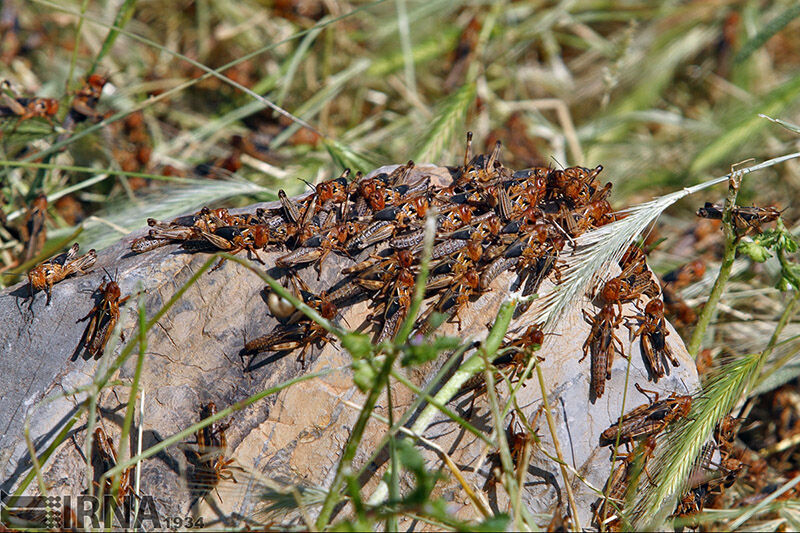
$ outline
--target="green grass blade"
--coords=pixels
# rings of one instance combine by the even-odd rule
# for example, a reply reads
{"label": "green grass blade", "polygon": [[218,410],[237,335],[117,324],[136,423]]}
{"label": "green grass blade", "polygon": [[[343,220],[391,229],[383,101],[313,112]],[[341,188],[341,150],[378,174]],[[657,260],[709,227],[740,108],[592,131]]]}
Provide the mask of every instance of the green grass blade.
{"label": "green grass blade", "polygon": [[[465,383],[473,376],[485,368],[484,357],[490,361],[494,359],[506,333],[517,305],[517,300],[509,299],[502,303],[491,329],[481,348],[464,361],[452,376],[433,397],[437,404],[428,404],[423,410],[410,429],[415,434],[423,435],[435,416],[440,410],[437,405],[445,406],[458,392]],[[383,503],[388,495],[388,486],[382,481],[370,497],[369,502],[372,506]]]}
{"label": "green grass blade", "polygon": [[[369,67],[369,60],[364,59],[356,61],[349,67],[326,80],[325,87],[305,102],[295,111],[295,115],[303,118],[288,127],[275,137],[270,144],[271,149],[277,149],[299,129],[304,126],[317,133],[316,129],[309,127],[305,121],[319,113],[325,105],[335,98],[344,88],[347,83],[361,75]],[[326,136],[319,134],[323,140],[327,140]]]}
{"label": "green grass blade", "polygon": [[282,80],[281,81],[281,86],[276,99],[276,104],[282,106],[293,81],[297,70],[303,58],[319,35],[323,31],[324,27],[314,28],[303,38],[292,56]]}
{"label": "green grass blade", "polygon": [[[78,409],[64,425],[51,443],[35,460],[41,465],[44,465],[46,462],[69,435],[72,428],[76,423],[82,419],[83,409]],[[32,468],[18,486],[13,496],[4,503],[8,506],[12,506],[16,501],[24,492],[36,475],[36,471]]]}
{"label": "green grass blade", "polygon": [[472,83],[467,83],[449,97],[442,103],[419,148],[416,150],[414,160],[420,162],[433,162],[438,161],[442,154],[449,146],[456,132],[463,131],[463,122],[467,111],[474,101],[476,93],[476,86]]}
{"label": "green grass blade", "polygon": [[119,34],[119,28],[124,28],[130,20],[134,12],[136,0],[125,0],[119,9],[115,18],[112,26],[109,30],[98,54],[95,58],[87,73],[87,76],[93,74],[99,64],[112,48]]}
{"label": "green grass blade", "polygon": [[780,119],[776,119],[771,117],[764,114],[759,114],[759,117],[768,119],[773,122],[782,126],[792,132],[800,134],[800,126]]}
{"label": "green grass blade", "polygon": [[[457,28],[444,28],[442,32],[414,46],[411,52],[415,66],[440,57],[455,46],[461,31]],[[372,78],[382,78],[404,67],[406,63],[406,55],[403,50],[397,50],[375,59],[365,74]]]}
{"label": "green grass blade", "polygon": [[[121,431],[117,456],[121,460],[126,460],[131,454],[128,446],[129,442],[130,428],[133,422],[135,411],[136,402],[139,390],[140,381],[145,359],[147,345],[146,332],[146,307],[144,301],[143,293],[140,293],[138,299],[138,317],[139,349],[128,401],[122,426]],[[112,486],[112,494],[118,494],[120,480],[120,476],[114,476]]]}
{"label": "green grass blade", "polygon": [[404,58],[404,69],[407,87],[416,94],[417,90],[411,39],[411,32],[409,24],[407,5],[406,0],[397,0],[396,3],[398,26],[398,31],[400,38],[401,48]]}
{"label": "green grass blade", "polygon": [[424,231],[425,231],[419,271],[415,284],[414,295],[406,316],[395,338],[395,344],[404,344],[407,340],[415,325],[418,313],[425,297],[425,288],[429,273],[430,260],[436,233],[436,218],[431,210],[426,217]]}
{"label": "green grass blade", "polygon": [[239,401],[209,417],[161,441],[141,453],[125,461],[121,461],[114,467],[104,473],[102,478],[106,479],[119,473],[125,469],[159,453],[168,447],[176,444],[192,436],[199,430],[253,404],[266,397],[277,393],[299,383],[324,376],[340,370],[339,368],[328,368],[320,371],[300,376],[264,390],[243,400]]}
{"label": "green grass blade", "polygon": [[795,3],[769,22],[743,45],[737,54],[734,59],[734,63],[741,63],[748,59],[752,54],[760,48],[773,36],[784,28],[796,18],[800,15],[800,3]]}
{"label": "green grass blade", "polygon": [[341,492],[346,480],[352,472],[352,464],[372,412],[383,388],[386,384],[395,361],[399,354],[399,350],[394,352],[387,354],[379,372],[369,392],[345,446],[340,456],[339,462],[332,482],[316,522],[317,529],[324,530],[328,525],[334,509],[341,499]]}
{"label": "green grass blade", "polygon": [[[80,40],[83,23],[83,17],[80,17],[76,26],[75,37],[73,52],[70,59],[70,65],[67,77],[66,86],[67,90],[69,90],[71,84],[80,47]],[[81,13],[84,15],[88,7],[89,0],[83,0],[81,7]]]}
{"label": "green grass blade", "polygon": [[760,115],[776,116],[791,106],[795,105],[800,94],[800,75],[796,75],[772,91],[762,99],[763,103],[755,111],[739,113],[740,121],[731,127],[723,134],[717,137],[704,149],[696,156],[689,169],[690,174],[698,174],[728,158],[749,139],[756,135],[768,126],[768,122],[761,119]]}
{"label": "green grass blade", "polygon": [[362,154],[339,142],[331,139],[323,142],[326,149],[337,166],[341,169],[349,168],[354,171],[359,171],[366,173],[378,166],[376,162],[369,156]]}
{"label": "green grass blade", "polygon": [[627,112],[649,108],[659,100],[664,90],[675,75],[676,70],[689,58],[693,56],[716,38],[716,33],[713,29],[696,26],[694,21],[666,33],[640,66],[644,69],[638,72],[637,80],[642,80],[630,94],[621,99],[621,103],[612,113]]}
{"label": "green grass blade", "polygon": [[468,431],[489,445],[493,445],[492,440],[479,430],[435,400],[432,395],[436,386],[448,375],[455,365],[461,361],[461,357],[469,347],[463,344],[459,349],[450,355],[445,363],[432,378],[424,389],[420,389],[410,381],[401,373],[396,370],[392,372],[392,376],[411,390],[416,396],[413,402],[408,406],[403,414],[395,424],[382,438],[378,445],[373,450],[369,458],[358,471],[357,476],[361,477],[369,466],[375,461],[379,454],[385,447],[389,439],[417,413],[419,407],[425,402],[435,405],[447,416],[458,423]]}

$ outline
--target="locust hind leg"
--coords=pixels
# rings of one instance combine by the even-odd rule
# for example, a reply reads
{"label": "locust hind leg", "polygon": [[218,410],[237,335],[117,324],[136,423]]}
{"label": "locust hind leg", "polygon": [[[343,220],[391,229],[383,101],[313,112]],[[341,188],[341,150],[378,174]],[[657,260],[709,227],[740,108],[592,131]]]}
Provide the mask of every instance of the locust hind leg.
{"label": "locust hind leg", "polygon": [[247,247],[248,255],[248,259],[254,260],[258,262],[263,265],[267,265],[266,264],[260,257],[255,249],[251,247],[249,247],[248,249]]}
{"label": "locust hind leg", "polygon": [[208,272],[211,273],[219,269],[224,263],[227,259],[223,257],[222,259],[221,257],[217,264]]}
{"label": "locust hind leg", "polygon": [[47,296],[46,302],[46,306],[49,306],[51,301],[53,282],[49,280],[48,279],[45,289]]}
{"label": "locust hind leg", "polygon": [[95,305],[92,309],[87,315],[80,319],[75,322],[77,323],[82,322],[86,320],[101,309],[101,306],[97,305]]}
{"label": "locust hind leg", "polygon": [[676,367],[680,366],[680,362],[679,361],[672,352],[668,345],[664,344],[664,354],[674,367]]}
{"label": "locust hind leg", "polygon": [[328,248],[323,251],[318,261],[317,265],[318,275],[317,279],[319,280],[321,276],[323,263],[324,261],[330,253],[331,249]]}
{"label": "locust hind leg", "polygon": [[[222,257],[219,261],[209,272],[210,273],[215,271],[219,269],[225,262],[228,258]],[[231,249],[226,252],[229,254],[234,255],[246,248],[240,246]]]}
{"label": "locust hind leg", "polygon": [[646,463],[643,467],[643,471],[644,471],[650,484],[655,487],[658,486],[653,480],[649,472]]}
{"label": "locust hind leg", "polygon": [[[659,399],[659,392],[651,390],[642,388],[638,383],[633,384],[637,390],[641,393],[647,397],[650,403],[656,403]],[[651,399],[647,393],[653,394],[654,398]]]}
{"label": "locust hind leg", "polygon": [[582,362],[589,354],[590,345],[589,342],[590,339],[587,339],[583,346],[583,356],[579,359],[578,363]]}
{"label": "locust hind leg", "polygon": [[310,344],[305,344],[307,345],[304,345],[301,351],[296,360],[297,363],[298,361],[301,365],[301,369],[305,370],[306,358],[306,352],[310,346]]}
{"label": "locust hind leg", "polygon": [[617,351],[618,351],[619,355],[626,359],[627,360],[629,360],[629,358],[624,352],[624,346],[622,342],[616,335],[617,334],[612,333],[612,339],[617,343],[618,347]]}
{"label": "locust hind leg", "polygon": [[33,284],[30,280],[30,275],[29,277],[29,297],[28,311],[30,311],[31,315],[31,319],[35,318],[34,315],[33,308],[33,304],[35,300],[35,294],[33,286]]}

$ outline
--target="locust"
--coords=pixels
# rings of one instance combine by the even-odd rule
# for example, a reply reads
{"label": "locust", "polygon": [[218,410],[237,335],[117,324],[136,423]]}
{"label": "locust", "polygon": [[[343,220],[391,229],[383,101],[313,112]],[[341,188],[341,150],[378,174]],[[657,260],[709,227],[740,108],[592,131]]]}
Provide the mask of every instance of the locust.
{"label": "locust", "polygon": [[[515,471],[517,483],[522,486],[526,477],[531,448],[534,441],[533,435],[528,431],[527,427],[516,419],[517,414],[516,411],[512,411],[511,419],[506,429],[506,437],[512,461]],[[489,457],[489,461],[493,466],[484,486],[484,491],[489,485],[500,483],[502,479],[501,472],[501,463],[499,454],[495,453]],[[535,415],[530,423],[531,427],[536,428],[536,422],[541,411],[541,408]]]}
{"label": "locust", "polygon": [[651,476],[647,470],[647,462],[652,456],[656,446],[656,438],[650,434],[633,453],[616,455],[616,459],[621,462],[612,469],[604,490],[605,496],[594,505],[595,509],[593,516],[593,520],[596,526],[607,531],[620,531],[621,521],[615,510],[624,504],[626,494],[631,487],[631,483],[639,479],[639,475],[644,472],[649,480]]}
{"label": "locust", "polygon": [[85,273],[95,264],[97,257],[94,249],[89,250],[86,254],[78,256],[79,244],[75,243],[68,251],[58,255],[38,265],[28,272],[27,276],[31,290],[31,298],[35,290],[45,290],[47,295],[46,305],[50,305],[53,285],[76,273]]}
{"label": "locust", "polygon": [[22,262],[26,262],[34,258],[43,247],[46,240],[46,228],[45,223],[47,216],[47,208],[48,204],[46,195],[42,192],[33,201],[26,215],[20,230],[20,235],[24,245],[24,250],[21,257]]}
{"label": "locust", "polygon": [[113,330],[119,320],[120,312],[119,307],[129,299],[130,295],[121,298],[121,292],[116,280],[110,279],[106,283],[104,279],[98,289],[101,299],[86,316],[77,321],[81,322],[91,318],[78,349],[84,348],[88,354],[96,359],[102,355]]}
{"label": "locust", "polygon": [[[104,473],[117,465],[117,457],[114,447],[113,441],[100,426],[94,430],[94,442],[96,446],[99,461],[102,468],[100,474]],[[122,505],[127,495],[133,493],[133,481],[132,476],[133,470],[133,466],[131,466],[121,472],[120,476],[119,489],[116,498],[117,505]],[[104,489],[105,494],[111,494],[112,488],[112,479],[109,478],[105,480]]]}
{"label": "locust", "polygon": [[[502,164],[500,142],[484,154],[472,154],[472,133],[468,133],[463,165],[450,169],[450,183],[439,187],[412,162],[365,178],[358,174],[351,181],[349,171],[314,186],[311,193],[295,199],[280,189],[276,205],[257,209],[254,214],[232,215],[222,209],[208,209],[167,223],[149,221],[150,233],[132,244],[133,251],[144,252],[172,242],[182,242],[185,249],[213,249],[236,253],[246,250],[257,260],[268,264],[267,245],[277,245],[282,250],[267,267],[276,266],[272,275],[293,277],[302,269],[314,264],[321,276],[324,261],[333,253],[348,262],[339,272],[332,272],[333,283],[322,291],[295,286],[295,294],[329,320],[355,299],[367,300],[376,342],[393,337],[407,316],[423,254],[424,218],[433,216],[436,226],[424,294],[426,298],[416,332],[423,335],[434,321],[426,319],[435,312],[451,314],[450,319],[458,322],[463,307],[495,288],[508,271],[516,274],[515,289],[532,295],[549,275],[560,281],[560,264],[568,246],[577,247],[574,236],[618,219],[609,203],[612,186],[599,180],[602,166],[555,169],[536,167],[515,172]],[[581,361],[591,354],[591,396],[595,400],[603,396],[616,353],[625,356],[617,330],[623,322],[623,304],[660,296],[660,289],[647,268],[643,251],[631,247],[620,263],[622,273],[603,285],[596,314],[583,313],[592,330],[583,344]],[[276,294],[267,295],[269,311],[281,324],[246,343],[242,353],[295,352],[303,365],[310,346],[328,343],[330,332],[306,318]],[[667,335],[659,314],[652,306],[644,311],[636,330],[658,376],[665,370],[662,359],[671,360],[664,339]],[[510,341],[505,356],[516,369],[530,358],[526,340]],[[535,328],[522,335],[534,339],[538,333]]]}
{"label": "locust", "polygon": [[691,395],[680,395],[672,392],[669,397],[659,400],[659,393],[652,391],[647,391],[635,383],[635,388],[645,395],[649,392],[655,396],[651,400],[648,396],[649,403],[637,407],[625,414],[614,424],[601,433],[600,442],[602,446],[614,444],[619,433],[620,442],[628,442],[661,432],[673,421],[687,416],[691,407],[692,399]]}
{"label": "locust", "polygon": [[356,221],[344,222],[324,231],[320,234],[312,237],[303,243],[302,246],[276,260],[276,266],[294,268],[316,263],[319,277],[321,275],[323,262],[332,251],[346,251],[344,245],[350,237],[357,235],[363,228],[363,224]]}
{"label": "locust", "polygon": [[[194,469],[191,473],[192,481],[204,492],[208,492],[212,488],[216,488],[221,480],[231,480],[238,483],[232,472],[233,467],[229,466],[234,462],[234,458],[226,459],[225,455],[227,446],[225,431],[229,428],[230,422],[224,423],[214,422],[198,430],[196,434],[197,449],[193,456]],[[201,418],[204,419],[216,415],[217,409],[214,401],[201,406]],[[217,490],[217,496],[221,499]]]}
{"label": "locust", "polygon": [[583,309],[584,319],[593,326],[583,346],[584,355],[579,361],[583,361],[587,355],[591,354],[591,391],[596,399],[602,398],[605,388],[605,380],[611,378],[611,370],[615,351],[624,357],[622,341],[616,335],[614,331],[622,322],[622,316],[615,313],[614,309],[612,304],[606,304],[594,318]]}
{"label": "locust", "polygon": [[630,260],[625,265],[621,274],[607,281],[603,286],[600,292],[603,302],[617,304],[620,315],[622,311],[622,302],[638,301],[643,295],[655,299],[661,292],[658,283],[652,278],[644,260],[644,255],[640,254]]}
{"label": "locust", "polygon": [[[761,224],[772,222],[776,220],[780,217],[781,211],[774,207],[740,206],[734,206],[731,211],[731,219],[735,228],[741,234],[745,235],[753,232],[762,233]],[[723,215],[723,207],[706,201],[704,206],[698,209],[697,216],[710,219],[722,219]]]}
{"label": "locust", "polygon": [[135,239],[131,244],[131,249],[136,253],[143,253],[171,243],[203,239],[202,232],[214,233],[218,228],[229,226],[259,224],[258,216],[254,217],[235,215],[230,215],[227,209],[221,208],[212,210],[204,206],[200,211],[190,215],[181,216],[168,223],[159,221],[153,218],[148,218],[147,223],[151,228],[146,236]]}
{"label": "locust", "polygon": [[680,363],[665,340],[669,332],[665,327],[664,304],[660,299],[653,299],[645,306],[644,315],[637,315],[633,318],[641,319],[641,326],[633,333],[633,337],[640,336],[642,353],[652,378],[656,382],[666,374],[664,363],[665,358],[676,368]]}
{"label": "locust", "polygon": [[[17,118],[19,122],[35,118],[44,118],[52,125],[52,118],[58,113],[59,107],[59,103],[57,99],[36,97],[31,98],[12,96],[3,91],[0,101],[0,118]],[[10,92],[10,85],[8,81],[4,81],[0,84],[0,88],[5,88]]]}
{"label": "locust", "polygon": [[77,124],[85,121],[88,119],[99,120],[102,116],[96,109],[97,104],[102,94],[103,88],[107,82],[105,78],[97,74],[92,74],[86,80],[84,84],[78,91],[73,100],[68,114],[64,122],[64,128],[68,130],[72,129]]}
{"label": "locust", "polygon": [[[265,247],[271,242],[271,233],[268,226],[260,224],[246,226],[224,226],[216,228],[213,232],[200,230],[200,236],[215,248],[226,252],[232,255],[244,250],[248,251],[248,256],[252,257],[261,264],[265,264],[256,251]],[[214,271],[221,267],[225,260],[223,257],[211,270]]]}
{"label": "locust", "polygon": [[[254,356],[259,353],[268,351],[279,352],[301,349],[297,359],[304,369],[306,360],[306,353],[312,345],[323,345],[330,341],[330,333],[319,324],[309,319],[297,310],[291,313],[287,310],[279,312],[289,319],[269,333],[245,343],[242,354]],[[314,294],[297,278],[300,285],[299,295],[305,303],[319,312],[321,316],[327,320],[333,319],[339,311],[325,293],[318,295]]]}

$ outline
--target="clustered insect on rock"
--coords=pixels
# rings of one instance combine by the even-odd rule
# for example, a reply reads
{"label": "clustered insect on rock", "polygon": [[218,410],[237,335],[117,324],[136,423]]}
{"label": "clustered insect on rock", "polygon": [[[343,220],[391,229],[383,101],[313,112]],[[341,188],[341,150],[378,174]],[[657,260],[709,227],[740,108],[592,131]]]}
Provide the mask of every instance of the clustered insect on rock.
{"label": "clustered insect on rock", "polygon": [[[259,261],[257,251],[269,246],[288,250],[275,263],[289,274],[310,265],[320,266],[328,254],[361,255],[361,262],[342,271],[343,279],[318,295],[301,288],[294,293],[326,317],[332,317],[336,309],[360,299],[370,299],[377,342],[393,337],[408,311],[421,257],[425,218],[430,210],[436,213],[436,233],[425,296],[434,297],[415,325],[419,332],[428,332],[430,315],[435,311],[459,320],[459,310],[487,290],[492,280],[506,270],[515,270],[524,280],[524,294],[532,294],[549,273],[557,270],[557,257],[566,244],[585,231],[615,220],[607,199],[611,187],[596,180],[603,167],[556,170],[542,167],[513,172],[499,161],[500,144],[489,154],[470,156],[470,134],[463,166],[452,169],[453,183],[447,187],[432,186],[428,178],[408,180],[415,163],[409,162],[392,172],[365,179],[358,174],[348,182],[349,170],[339,178],[318,184],[312,194],[296,202],[280,191],[280,208],[235,216],[222,209],[209,209],[166,223],[150,220],[150,234],[132,242],[132,250],[141,253],[172,242],[182,242],[185,248],[219,250],[235,253],[245,250]],[[246,345],[245,353],[302,349],[309,343],[329,341],[327,333],[311,326],[307,318],[294,315],[294,319]]]}
{"label": "clustered insect on rock", "polygon": [[[516,272],[523,295],[533,294],[551,273],[558,281],[560,257],[582,233],[617,220],[607,200],[612,187],[597,180],[603,167],[555,169],[539,167],[514,172],[499,162],[500,144],[490,153],[471,157],[470,134],[463,165],[449,169],[453,182],[447,186],[434,185],[428,176],[414,177],[412,160],[391,172],[364,178],[357,173],[351,181],[347,170],[338,178],[317,184],[310,195],[293,200],[280,190],[278,207],[240,214],[206,207],[196,213],[165,222],[149,219],[149,234],[130,243],[133,253],[144,253],[166,245],[179,244],[188,251],[224,251],[234,255],[243,251],[261,263],[260,250],[282,251],[276,262],[297,298],[331,321],[346,307],[365,300],[370,306],[376,342],[393,338],[408,314],[421,261],[427,216],[435,217],[435,235],[425,292],[427,304],[413,327],[423,336],[431,333],[434,312],[444,314],[457,323],[462,309],[490,289],[491,282],[505,271]],[[626,319],[638,320],[638,327],[627,326],[640,337],[651,377],[655,382],[666,373],[664,362],[677,363],[668,350],[659,287],[648,270],[642,250],[631,246],[620,262],[621,274],[606,282],[597,295],[601,308],[597,315],[584,314],[592,329],[584,345],[584,356],[591,355],[591,394],[594,399],[602,397],[615,352],[623,353],[616,336]],[[304,366],[309,347],[333,341],[327,330],[272,294],[268,306],[281,324],[244,344],[240,353],[254,357],[263,352],[299,352],[298,359]],[[502,345],[494,365],[510,380],[526,366],[544,338],[539,325],[531,324],[512,333]],[[100,287],[102,302],[96,307],[88,345],[103,344],[124,300],[113,279]],[[313,265],[319,270],[330,253],[356,258],[357,263],[342,270],[337,282],[316,294],[297,276],[298,271]],[[230,475],[229,460],[224,457],[224,428],[197,437],[199,447],[221,448],[213,459],[197,459],[197,471],[210,486]],[[60,279],[39,280],[46,265],[68,262],[57,258],[30,271],[31,288],[49,288]],[[622,303],[637,302],[648,297],[643,315],[623,316]],[[682,410],[655,423],[653,416],[638,409],[636,416],[652,422],[658,431],[683,414]],[[648,409],[660,413],[656,399]],[[96,356],[105,346],[89,351]]]}

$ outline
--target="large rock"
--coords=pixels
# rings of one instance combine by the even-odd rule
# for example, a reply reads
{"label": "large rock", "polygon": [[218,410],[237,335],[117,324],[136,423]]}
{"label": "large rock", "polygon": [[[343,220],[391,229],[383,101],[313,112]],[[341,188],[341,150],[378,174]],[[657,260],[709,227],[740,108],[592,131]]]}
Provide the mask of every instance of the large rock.
{"label": "large rock", "polygon": [[[186,475],[192,438],[141,462],[141,493],[154,496],[161,517],[194,514],[208,523],[218,519],[229,525],[241,523],[237,517],[250,516],[261,506],[260,489],[271,480],[307,487],[327,487],[331,482],[343,447],[356,420],[363,395],[352,385],[349,355],[335,343],[313,350],[303,369],[293,355],[260,354],[249,366],[239,355],[245,341],[270,332],[278,322],[269,314],[262,280],[241,265],[228,261],[220,269],[203,275],[149,332],[140,389],[145,396],[143,413],[136,413],[143,425],[142,450],[200,420],[200,405],[213,401],[220,409],[298,376],[326,369],[334,370],[323,377],[297,383],[234,414],[227,432],[228,456],[235,459],[235,480],[223,481],[190,511],[190,501],[203,494],[189,488]],[[55,286],[50,307],[41,292],[28,310],[26,282],[0,292],[0,477],[2,490],[13,490],[31,467],[23,432],[26,419],[37,451],[45,450],[86,397],[85,390],[119,352],[119,345],[98,361],[72,357],[87,323],[78,321],[94,306],[93,292],[100,284],[106,270],[116,275],[123,294],[133,295],[121,312],[120,327],[129,341],[137,336],[137,303],[141,301],[150,319],[209,257],[203,253],[187,253],[175,244],[136,256],[130,252],[130,242],[146,232],[141,229],[101,252],[93,272],[66,279]],[[592,404],[589,391],[589,357],[579,364],[589,327],[576,307],[559,323],[557,334],[548,336],[539,355],[545,359],[542,369],[564,459],[591,484],[601,490],[611,468],[609,449],[599,447],[599,434],[618,418],[626,392],[626,411],[647,401],[634,387],[635,382],[664,394],[694,390],[698,383],[695,365],[672,328],[667,341],[682,364],[657,383],[650,383],[637,340],[632,343],[624,326],[618,330],[631,363],[617,357],[604,396]],[[483,488],[490,470],[485,444],[441,415],[424,434],[450,454],[474,488]],[[79,494],[87,487],[85,462],[76,446],[87,441],[85,413],[43,468],[45,482],[52,494]],[[550,512],[565,496],[560,468],[540,451],[533,451],[522,498],[532,512]],[[447,323],[441,332],[479,341],[517,277],[508,273],[495,279],[490,290],[461,313],[462,329]],[[99,422],[117,443],[136,361],[136,350],[119,372],[120,385],[104,389],[98,397]],[[331,254],[319,280],[313,267],[302,270],[302,276],[314,291],[329,288],[353,260]],[[491,418],[483,395],[472,408],[471,394],[462,395],[450,404],[479,428],[491,432]],[[453,483],[440,485],[438,492],[452,501],[452,512],[465,520],[479,518],[462,488]],[[582,481],[570,475],[582,526],[589,525],[590,505],[597,497]],[[517,402],[531,420],[541,404],[540,388],[535,376],[520,391]],[[381,438],[386,426],[371,420],[355,461],[362,466]],[[346,308],[338,321],[352,328],[365,327],[366,303]],[[413,382],[424,386],[445,361],[437,361],[408,373]],[[398,417],[415,397],[402,384],[392,383]],[[485,497],[493,508],[509,509],[504,490],[490,487]],[[365,497],[373,491],[386,463],[373,464],[365,481]],[[556,455],[543,416],[538,433],[546,452]],[[446,169],[419,167],[415,171],[434,174],[441,183],[450,177]],[[535,305],[511,324],[511,331],[529,324]],[[279,251],[260,254],[272,266]],[[376,412],[386,415],[386,400],[381,398]],[[624,307],[626,316],[640,313],[630,304]],[[139,446],[135,430],[131,438],[132,450]],[[436,454],[426,449],[429,461],[438,462]],[[282,273],[276,268],[267,268],[274,277]],[[598,310],[586,299],[584,309]],[[539,293],[552,286],[548,280]]]}

